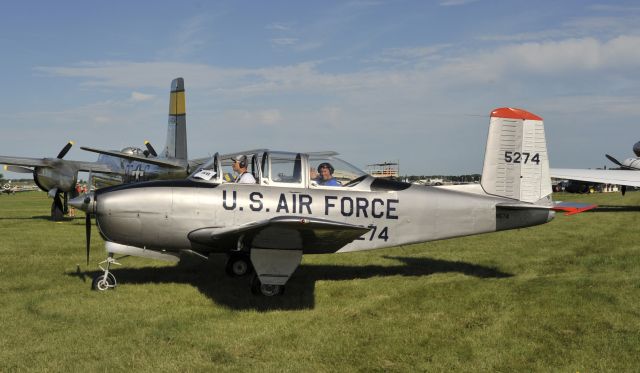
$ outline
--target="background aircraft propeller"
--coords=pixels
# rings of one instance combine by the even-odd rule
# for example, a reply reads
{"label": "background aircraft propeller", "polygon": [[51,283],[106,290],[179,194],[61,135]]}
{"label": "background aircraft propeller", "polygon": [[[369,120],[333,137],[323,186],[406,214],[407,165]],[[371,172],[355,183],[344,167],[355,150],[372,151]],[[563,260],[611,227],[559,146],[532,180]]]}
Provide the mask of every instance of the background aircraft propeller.
{"label": "background aircraft propeller", "polygon": [[146,154],[144,155],[148,156],[148,154],[150,154],[155,157],[159,156],[157,154],[157,153],[150,143],[149,141],[145,141],[145,145],[147,149]]}
{"label": "background aircraft propeller", "polygon": [[57,156],[58,159],[62,159],[68,152],[74,144],[74,142],[73,141],[69,141],[61,150]]}
{"label": "background aircraft propeller", "polygon": [[608,159],[615,164],[621,167],[621,168],[625,168],[625,166],[615,158],[612,156],[608,154],[605,154],[606,158]]}
{"label": "background aircraft propeller", "polygon": [[89,265],[90,250],[91,234],[91,215],[89,211],[85,212],[85,225],[86,247],[86,255],[87,265]]}

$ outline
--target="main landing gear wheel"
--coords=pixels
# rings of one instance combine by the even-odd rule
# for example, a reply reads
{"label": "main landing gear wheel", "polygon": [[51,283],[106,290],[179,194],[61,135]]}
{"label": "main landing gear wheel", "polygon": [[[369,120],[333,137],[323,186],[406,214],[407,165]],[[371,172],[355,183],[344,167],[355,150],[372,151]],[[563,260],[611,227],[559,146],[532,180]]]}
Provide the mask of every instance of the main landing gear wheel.
{"label": "main landing gear wheel", "polygon": [[225,270],[228,275],[234,277],[241,277],[246,275],[252,271],[250,260],[248,256],[243,254],[232,254],[229,258],[227,262]]}
{"label": "main landing gear wheel", "polygon": [[93,278],[92,285],[92,290],[99,291],[104,291],[115,288],[116,282],[115,276],[112,273],[104,274],[105,273],[97,275]]}
{"label": "main landing gear wheel", "polygon": [[276,296],[284,294],[284,285],[278,285],[262,284],[257,275],[252,278],[251,290],[253,294],[257,295],[261,295],[269,297]]}

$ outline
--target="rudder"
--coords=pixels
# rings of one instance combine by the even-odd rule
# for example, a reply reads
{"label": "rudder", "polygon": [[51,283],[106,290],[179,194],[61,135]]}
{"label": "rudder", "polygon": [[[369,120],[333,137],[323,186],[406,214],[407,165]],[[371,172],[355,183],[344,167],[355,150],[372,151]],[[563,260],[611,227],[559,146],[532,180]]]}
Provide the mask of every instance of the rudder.
{"label": "rudder", "polygon": [[184,82],[183,78],[177,78],[172,81],[171,88],[169,110],[167,141],[163,154],[165,158],[176,158],[186,160],[188,159],[187,150],[186,121],[186,108]]}

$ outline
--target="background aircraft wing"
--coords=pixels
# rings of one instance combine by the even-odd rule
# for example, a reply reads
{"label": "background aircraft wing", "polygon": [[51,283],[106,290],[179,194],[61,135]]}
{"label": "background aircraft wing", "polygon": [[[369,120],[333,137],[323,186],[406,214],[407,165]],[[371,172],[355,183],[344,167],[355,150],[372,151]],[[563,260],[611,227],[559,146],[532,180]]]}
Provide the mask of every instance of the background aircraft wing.
{"label": "background aircraft wing", "polygon": [[[102,163],[94,162],[73,161],[55,158],[38,158],[14,157],[0,156],[0,164],[25,167],[55,167],[62,164],[73,166],[78,171],[110,173],[114,173],[117,172],[107,165]],[[25,172],[29,169],[25,171],[19,171],[21,172]]]}
{"label": "background aircraft wing", "polygon": [[250,242],[251,247],[270,249],[289,249],[302,250],[306,253],[313,253],[334,252],[355,240],[371,229],[366,227],[316,218],[289,216],[268,219],[234,227],[212,227],[199,229],[191,232],[187,237],[193,242],[216,247],[227,247],[231,243],[231,247],[235,247],[239,237],[244,235],[244,239]]}
{"label": "background aircraft wing", "polygon": [[202,158],[198,158],[190,160],[188,162],[190,169],[191,170],[195,170],[200,166],[209,161],[212,157],[206,157]]}
{"label": "background aircraft wing", "polygon": [[550,169],[550,176],[554,178],[592,182],[608,184],[613,184],[631,186],[640,187],[640,171],[624,170],[600,170],[578,169]]}
{"label": "background aircraft wing", "polygon": [[86,147],[81,147],[81,149],[99,154],[103,154],[126,159],[155,165],[170,168],[183,169],[187,166],[178,161],[174,161],[166,159],[150,158],[145,157],[136,155],[128,154],[116,151],[111,151],[92,148]]}
{"label": "background aircraft wing", "polygon": [[49,166],[50,162],[54,160],[50,159],[34,158],[19,157],[0,156],[0,164],[30,167],[44,167]]}

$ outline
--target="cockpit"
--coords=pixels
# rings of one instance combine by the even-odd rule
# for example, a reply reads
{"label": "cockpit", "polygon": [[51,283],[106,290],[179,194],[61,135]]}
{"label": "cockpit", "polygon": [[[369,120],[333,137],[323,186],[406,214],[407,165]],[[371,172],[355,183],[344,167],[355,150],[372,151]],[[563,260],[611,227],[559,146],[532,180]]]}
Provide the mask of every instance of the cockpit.
{"label": "cockpit", "polygon": [[225,183],[234,183],[239,176],[238,171],[238,166],[234,167],[234,163],[240,158],[242,169],[251,174],[256,184],[277,187],[316,188],[327,188],[354,187],[366,179],[368,175],[363,171],[338,157],[336,152],[323,152],[301,153],[274,151],[261,149],[223,155],[215,154],[208,162],[199,167],[191,174],[190,179],[194,181],[220,184]]}
{"label": "cockpit", "polygon": [[121,152],[122,153],[130,155],[134,155],[143,156],[144,154],[144,153],[140,148],[132,147],[126,147],[122,149]]}

